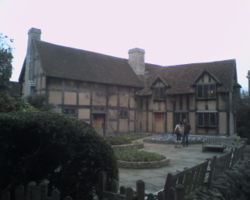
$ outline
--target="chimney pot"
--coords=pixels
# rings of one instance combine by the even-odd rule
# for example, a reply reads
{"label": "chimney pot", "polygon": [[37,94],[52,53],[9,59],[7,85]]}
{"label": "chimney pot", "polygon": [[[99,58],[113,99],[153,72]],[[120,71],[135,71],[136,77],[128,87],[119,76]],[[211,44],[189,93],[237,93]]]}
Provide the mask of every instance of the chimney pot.
{"label": "chimney pot", "polygon": [[144,59],[145,51],[144,49],[137,48],[133,48],[128,51],[129,57],[128,62],[129,64],[137,75],[144,75],[145,71],[145,63]]}
{"label": "chimney pot", "polygon": [[41,30],[36,28],[31,28],[28,32],[29,38],[32,39],[36,40],[40,40],[41,36]]}

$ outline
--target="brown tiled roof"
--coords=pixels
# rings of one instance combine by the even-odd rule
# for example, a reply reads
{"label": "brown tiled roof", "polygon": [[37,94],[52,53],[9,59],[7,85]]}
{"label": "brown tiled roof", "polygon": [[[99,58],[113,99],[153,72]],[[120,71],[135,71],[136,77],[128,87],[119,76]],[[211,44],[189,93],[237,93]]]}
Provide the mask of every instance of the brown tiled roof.
{"label": "brown tiled roof", "polygon": [[137,76],[129,65],[127,59],[124,59],[101,54],[83,50],[66,47],[53,44],[41,41],[35,41],[35,44],[41,59],[42,66],[47,76],[70,79],[75,80],[92,82],[117,85],[137,87],[143,87],[143,84]]}
{"label": "brown tiled roof", "polygon": [[236,62],[234,59],[221,61],[189,64],[163,67],[163,66],[146,63],[145,66],[145,76],[137,76],[129,65],[128,60],[83,50],[66,47],[53,44],[41,41],[33,41],[36,47],[40,56],[42,66],[47,76],[83,81],[125,86],[138,87],[144,87],[143,90],[138,91],[138,95],[151,95],[150,88],[153,82],[158,76],[161,80],[165,80],[168,86],[167,91],[168,94],[195,93],[193,85],[195,80],[205,71],[212,75],[212,77],[220,83],[218,89],[221,92],[226,92],[232,89],[233,86],[237,85],[237,81],[233,81],[236,76]]}
{"label": "brown tiled roof", "polygon": [[206,71],[214,77],[221,83],[218,88],[218,91],[222,92],[226,92],[232,89],[234,82],[234,75],[236,78],[236,61],[233,59],[229,60],[219,61],[214,62],[202,63],[187,64],[183,65],[169,66],[163,67],[152,65],[146,65],[146,69],[151,73],[148,78],[148,86],[150,86],[158,75],[162,78],[164,78],[170,87],[166,90],[168,94],[193,93],[194,91],[193,84],[199,75]]}

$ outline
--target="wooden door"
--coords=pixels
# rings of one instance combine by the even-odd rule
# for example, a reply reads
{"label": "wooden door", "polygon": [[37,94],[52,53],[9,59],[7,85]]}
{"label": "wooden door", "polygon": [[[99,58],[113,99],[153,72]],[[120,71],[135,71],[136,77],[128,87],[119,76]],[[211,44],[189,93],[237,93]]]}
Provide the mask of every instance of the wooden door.
{"label": "wooden door", "polygon": [[154,126],[154,131],[157,133],[164,133],[165,131],[165,126],[164,113],[154,113],[154,123],[155,121]]}
{"label": "wooden door", "polygon": [[105,114],[93,114],[93,126],[97,133],[103,136],[105,132]]}

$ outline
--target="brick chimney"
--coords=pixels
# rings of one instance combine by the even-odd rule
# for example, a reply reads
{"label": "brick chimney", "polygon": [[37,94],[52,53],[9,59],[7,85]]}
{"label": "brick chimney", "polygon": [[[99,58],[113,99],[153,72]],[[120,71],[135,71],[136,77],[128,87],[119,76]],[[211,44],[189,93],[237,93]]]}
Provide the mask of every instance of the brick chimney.
{"label": "brick chimney", "polygon": [[41,30],[36,28],[31,28],[28,32],[28,41],[27,52],[27,56],[31,55],[30,54],[32,44],[32,40],[41,40]]}
{"label": "brick chimney", "polygon": [[32,87],[36,86],[34,84],[33,78],[34,68],[35,49],[34,49],[32,41],[35,40],[40,40],[41,38],[41,30],[36,28],[31,28],[28,32],[28,38],[27,51],[25,61],[25,76],[24,87],[23,94],[24,92],[24,97],[31,95],[32,91]]}
{"label": "brick chimney", "polygon": [[138,48],[133,48],[128,51],[129,57],[128,62],[129,64],[137,75],[144,75],[145,69],[145,62],[144,60],[145,50]]}

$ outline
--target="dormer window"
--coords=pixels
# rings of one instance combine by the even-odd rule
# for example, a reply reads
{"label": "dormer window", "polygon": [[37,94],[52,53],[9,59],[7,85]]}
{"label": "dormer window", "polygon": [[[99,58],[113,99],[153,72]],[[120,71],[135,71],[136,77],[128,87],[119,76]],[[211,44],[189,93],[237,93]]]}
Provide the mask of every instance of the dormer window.
{"label": "dormer window", "polygon": [[167,84],[160,78],[156,78],[156,81],[155,79],[154,83],[151,88],[152,90],[153,95],[153,99],[156,101],[161,101],[165,100],[166,94],[166,90]]}
{"label": "dormer window", "polygon": [[216,84],[210,83],[212,84],[197,84],[197,98],[200,99],[212,99],[216,98]]}
{"label": "dormer window", "polygon": [[197,99],[215,99],[217,95],[217,86],[220,86],[221,84],[220,80],[213,74],[205,70],[200,74],[198,75],[194,82],[194,86],[196,87],[196,95]]}
{"label": "dormer window", "polygon": [[165,87],[154,87],[153,90],[154,99],[157,100],[163,100],[165,97]]}

